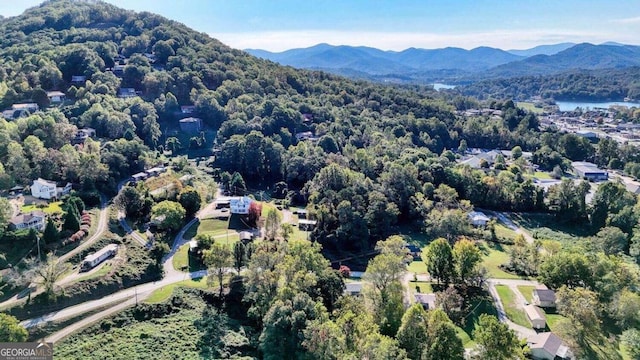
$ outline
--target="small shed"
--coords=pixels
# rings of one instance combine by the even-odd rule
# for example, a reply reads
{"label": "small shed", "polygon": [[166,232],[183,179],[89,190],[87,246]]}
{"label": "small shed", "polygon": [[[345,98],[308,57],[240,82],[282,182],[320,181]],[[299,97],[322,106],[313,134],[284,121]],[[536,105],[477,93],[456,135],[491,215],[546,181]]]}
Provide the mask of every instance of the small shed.
{"label": "small shed", "polygon": [[473,211],[468,214],[468,216],[470,220],[472,225],[476,227],[485,227],[490,220],[491,219],[484,214],[484,213],[477,211]]}
{"label": "small shed", "polygon": [[299,219],[298,221],[299,229],[305,231],[312,231],[315,226],[316,226],[317,222],[318,221],[313,220],[303,219]]}
{"label": "small shed", "polygon": [[193,240],[189,241],[189,252],[193,254],[197,253],[198,249],[198,243],[196,240]]}
{"label": "small shed", "polygon": [[556,296],[554,290],[544,289],[533,289],[533,303],[538,306],[543,307],[556,307]]}
{"label": "small shed", "polygon": [[544,329],[546,326],[546,322],[545,315],[540,308],[534,305],[525,305],[524,308],[526,314],[534,329]]}

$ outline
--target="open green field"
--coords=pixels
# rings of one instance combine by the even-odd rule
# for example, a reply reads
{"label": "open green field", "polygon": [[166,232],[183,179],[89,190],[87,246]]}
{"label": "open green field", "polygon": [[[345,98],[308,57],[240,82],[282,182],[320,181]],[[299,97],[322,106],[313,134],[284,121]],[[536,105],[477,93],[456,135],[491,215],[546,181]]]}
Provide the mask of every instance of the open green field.
{"label": "open green field", "polygon": [[515,222],[520,226],[527,230],[534,238],[560,241],[564,243],[573,243],[577,241],[584,240],[593,234],[588,224],[566,224],[558,223],[552,214],[525,213],[511,214],[511,220]]}
{"label": "open green field", "polygon": [[544,112],[542,108],[536,107],[534,103],[530,102],[518,102],[517,101],[516,106],[528,111],[532,112],[536,114],[541,114]]}
{"label": "open green field", "polygon": [[432,284],[429,282],[422,282],[418,281],[418,282],[411,281],[410,283],[409,281],[409,286],[412,292],[415,293],[433,293]]}
{"label": "open green field", "polygon": [[464,325],[462,329],[467,336],[471,341],[465,344],[465,338],[459,335],[466,347],[471,347],[474,345],[472,335],[481,314],[487,314],[497,316],[497,312],[495,308],[494,303],[488,294],[485,298],[481,298],[477,299],[472,302],[470,307],[470,311],[465,318]]}
{"label": "open green field", "polygon": [[79,278],[75,280],[75,282],[79,282],[86,281],[99,278],[104,276],[108,274],[112,269],[112,266],[111,261],[106,261],[106,262],[102,264],[100,268],[96,271],[90,274],[80,277]]}
{"label": "open green field", "polygon": [[48,214],[58,213],[62,213],[63,211],[61,207],[62,203],[62,201],[55,201],[57,202],[52,202],[50,203],[46,206],[42,206],[34,204],[28,205],[24,205],[21,209],[22,213],[28,213],[34,211],[42,211]]}
{"label": "open green field", "polygon": [[476,344],[471,338],[469,334],[466,333],[464,329],[458,326],[455,326],[457,337],[461,339],[462,342],[465,349],[469,349],[474,347]]}
{"label": "open green field", "polygon": [[482,264],[487,270],[487,276],[490,278],[514,279],[518,279],[522,278],[514,274],[508,273],[501,269],[499,266],[505,264],[509,261],[509,256],[506,250],[507,246],[493,243],[489,244],[483,241],[478,242],[478,247],[482,254]]}
{"label": "open green field", "polygon": [[505,285],[496,285],[496,288],[505,312],[508,318],[515,323],[522,326],[529,327],[531,326],[524,311],[519,308],[517,302],[517,297],[509,287]]}
{"label": "open green field", "polygon": [[416,261],[418,260],[410,262],[407,269],[410,273],[421,274],[427,274],[428,272],[426,264],[422,261]]}
{"label": "open green field", "polygon": [[190,279],[175,283],[167,285],[151,293],[149,297],[144,301],[147,303],[160,303],[166,301],[173,293],[175,289],[179,287],[196,288],[204,289],[208,288],[207,279],[206,277],[198,279]]}
{"label": "open green field", "polygon": [[520,292],[529,303],[533,303],[533,296],[532,292],[536,287],[535,286],[525,285],[519,285],[521,286],[517,286],[517,287]]}

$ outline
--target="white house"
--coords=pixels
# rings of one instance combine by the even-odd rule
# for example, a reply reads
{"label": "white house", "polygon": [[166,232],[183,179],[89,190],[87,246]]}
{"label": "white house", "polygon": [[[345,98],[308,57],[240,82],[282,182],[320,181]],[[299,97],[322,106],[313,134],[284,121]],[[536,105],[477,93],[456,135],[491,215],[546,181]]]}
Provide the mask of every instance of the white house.
{"label": "white house", "polygon": [[543,329],[546,327],[546,323],[545,314],[537,306],[533,305],[525,305],[524,308],[526,314],[534,329]]}
{"label": "white house", "polygon": [[528,339],[529,346],[533,359],[540,360],[553,360],[558,358],[563,359],[575,359],[569,348],[564,344],[561,338],[551,332],[543,332],[545,333],[540,333],[533,336]]}
{"label": "white house", "polygon": [[468,214],[468,216],[470,220],[472,225],[476,227],[484,227],[490,220],[491,219],[484,214],[484,213],[477,211],[473,211]]}
{"label": "white house", "polygon": [[231,214],[249,214],[249,207],[254,200],[250,198],[245,196],[243,197],[234,197],[229,199],[230,205],[230,210]]}
{"label": "white house", "polygon": [[40,211],[34,211],[27,214],[21,214],[11,218],[10,222],[10,226],[14,229],[18,230],[25,229],[29,229],[33,228],[39,231],[43,231],[45,227],[45,222],[46,216],[44,212]]}
{"label": "white house", "polygon": [[345,287],[344,294],[346,295],[355,296],[360,295],[360,294],[362,290],[362,283],[360,282],[346,282]]}
{"label": "white house", "polygon": [[65,99],[65,95],[63,92],[59,91],[49,91],[48,93],[47,91],[47,96],[50,102],[53,103],[60,103],[64,101]]}
{"label": "white house", "polygon": [[543,307],[555,307],[556,297],[554,290],[544,289],[533,289],[533,303],[538,306]]}
{"label": "white house", "polygon": [[62,196],[70,193],[72,187],[71,183],[67,183],[64,187],[57,187],[55,182],[39,178],[35,180],[31,186],[31,193],[34,197],[48,200]]}

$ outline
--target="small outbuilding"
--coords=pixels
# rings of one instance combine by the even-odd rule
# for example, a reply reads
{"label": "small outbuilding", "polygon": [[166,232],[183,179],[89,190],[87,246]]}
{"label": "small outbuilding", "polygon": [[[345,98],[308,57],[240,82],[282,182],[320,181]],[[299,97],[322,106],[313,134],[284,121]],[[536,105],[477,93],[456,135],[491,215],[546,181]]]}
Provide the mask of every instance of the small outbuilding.
{"label": "small outbuilding", "polygon": [[186,132],[184,133],[194,134],[198,133],[202,128],[202,120],[199,118],[192,117],[189,117],[179,120],[179,124],[181,131]]}
{"label": "small outbuilding", "polygon": [[544,289],[533,289],[533,303],[536,305],[541,307],[554,308],[556,307],[556,296],[554,290]]}
{"label": "small outbuilding", "polygon": [[357,296],[361,294],[362,290],[362,283],[360,282],[347,282],[345,285],[344,295],[355,296]]}
{"label": "small outbuilding", "polygon": [[65,99],[65,95],[63,92],[59,91],[49,91],[48,93],[47,91],[47,96],[50,102],[53,103],[60,103],[64,101]]}
{"label": "small outbuilding", "polygon": [[432,310],[436,308],[436,295],[432,293],[416,293],[415,295],[415,299],[417,303],[421,304],[425,310]]}
{"label": "small outbuilding", "polygon": [[490,218],[483,213],[478,211],[473,211],[468,214],[468,216],[470,220],[472,225],[476,227],[485,227],[490,220]]}
{"label": "small outbuilding", "polygon": [[524,308],[526,314],[534,329],[544,329],[546,326],[546,320],[545,315],[540,308],[534,305],[525,305]]}

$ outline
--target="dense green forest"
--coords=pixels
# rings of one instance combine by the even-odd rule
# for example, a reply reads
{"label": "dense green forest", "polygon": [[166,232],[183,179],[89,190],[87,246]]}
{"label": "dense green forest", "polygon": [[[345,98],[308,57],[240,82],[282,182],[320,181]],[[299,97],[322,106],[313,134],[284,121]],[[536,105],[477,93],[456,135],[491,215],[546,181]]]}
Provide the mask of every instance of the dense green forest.
{"label": "dense green forest", "polygon": [[[5,189],[40,178],[73,182],[84,199],[98,192],[115,195],[118,183],[139,171],[159,164],[184,162],[179,156],[193,156],[196,150],[215,155],[214,170],[222,188],[241,194],[248,188],[273,190],[273,195],[305,207],[318,222],[310,241],[264,241],[238,252],[247,269],[225,294],[193,293],[195,307],[188,307],[179,296],[143,311],[132,310],[99,327],[103,333],[122,325],[171,314],[197,322],[188,332],[200,336],[202,357],[230,357],[238,353],[261,356],[266,359],[296,358],[357,359],[442,359],[442,353],[459,360],[464,353],[454,325],[465,326],[461,311],[426,311],[418,304],[404,311],[402,283],[408,257],[404,238],[395,235],[401,226],[424,235],[431,242],[425,258],[440,291],[456,301],[452,308],[470,311],[485,276],[477,265],[480,259],[475,243],[463,237],[503,242],[490,227],[486,231],[471,228],[467,214],[475,206],[486,210],[553,213],[557,224],[582,227],[586,238],[539,257],[541,242],[514,245],[510,268],[518,274],[539,275],[545,285],[563,289],[565,309],[584,294],[602,307],[582,313],[567,311],[566,332],[578,340],[605,342],[600,320],[613,324],[606,332],[616,335],[639,324],[637,313],[627,322],[626,310],[638,304],[636,262],[640,256],[637,198],[615,182],[595,189],[591,206],[584,201],[591,184],[566,180],[544,192],[534,185],[526,159],[515,155],[508,166],[502,156],[492,168],[475,169],[455,163],[459,154],[472,147],[532,151],[532,161],[538,168],[566,177],[572,160],[590,160],[601,166],[637,172],[640,156],[635,147],[604,139],[596,145],[575,135],[539,130],[537,116],[516,107],[511,100],[481,104],[478,100],[419,87],[399,87],[354,81],[320,72],[298,70],[258,59],[178,23],[150,13],[136,13],[95,1],[52,0],[0,23],[0,105],[6,109],[17,103],[36,102],[42,110],[14,119],[0,120],[0,188]],[[522,357],[522,348],[509,328],[489,316],[481,316],[473,338],[480,346],[478,358]],[[364,301],[343,297],[344,280],[327,257],[361,254],[375,255],[366,265]],[[188,207],[191,213],[199,208],[155,201],[132,187],[125,187],[116,203],[132,193],[139,211],[167,214],[181,208],[168,232],[180,229]],[[181,106],[192,105],[204,124],[202,133],[187,135],[180,131]],[[455,111],[489,105],[502,115],[464,117]],[[96,139],[71,146],[77,128],[95,128]],[[204,257],[210,268],[228,269],[228,257],[217,262],[213,250]],[[67,101],[51,104],[46,91],[65,91]],[[118,97],[121,88],[134,88],[136,97]],[[619,293],[629,293],[630,300],[620,298]],[[231,307],[240,314],[223,313]],[[249,329],[244,334],[236,322]],[[224,337],[233,331],[234,339]]]}
{"label": "dense green forest", "polygon": [[513,99],[526,100],[538,96],[546,99],[592,101],[621,101],[625,98],[640,99],[640,67],[635,67],[620,69],[594,70],[575,70],[559,74],[551,75],[529,76],[482,80],[458,87],[459,92],[482,99],[494,98],[499,99]]}

